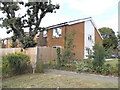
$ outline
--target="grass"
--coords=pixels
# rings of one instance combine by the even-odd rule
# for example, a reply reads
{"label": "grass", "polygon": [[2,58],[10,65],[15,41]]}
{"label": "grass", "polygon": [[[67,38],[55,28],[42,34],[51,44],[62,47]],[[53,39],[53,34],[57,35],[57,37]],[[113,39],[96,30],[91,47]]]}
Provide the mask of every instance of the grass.
{"label": "grass", "polygon": [[3,88],[58,88],[56,87],[65,88],[118,88],[118,84],[116,83],[101,81],[100,80],[98,81],[99,80],[88,79],[76,77],[69,76],[59,75],[53,74],[43,73],[41,74],[38,73],[34,74],[28,74],[17,76],[16,76],[9,78],[3,79]]}
{"label": "grass", "polygon": [[2,78],[1,80],[2,72],[2,59],[0,59],[0,90],[2,87]]}
{"label": "grass", "polygon": [[106,61],[105,64],[110,64],[112,66],[116,66],[117,63],[118,65],[118,59],[114,59],[112,60]]}

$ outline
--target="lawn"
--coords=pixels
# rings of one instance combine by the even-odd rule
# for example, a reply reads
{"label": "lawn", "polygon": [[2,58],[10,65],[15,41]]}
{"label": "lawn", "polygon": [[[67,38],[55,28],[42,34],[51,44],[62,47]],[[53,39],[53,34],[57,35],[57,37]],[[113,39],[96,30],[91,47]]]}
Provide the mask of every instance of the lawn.
{"label": "lawn", "polygon": [[7,78],[3,80],[3,88],[58,88],[56,87],[64,88],[117,88],[118,86],[118,84],[116,83],[101,81],[100,80],[98,81],[99,80],[88,79],[76,77],[69,76],[59,75],[53,74],[43,73],[41,74],[38,73],[34,74],[27,74],[18,76],[10,77],[12,78]]}
{"label": "lawn", "polygon": [[116,66],[117,63],[118,65],[118,59],[114,59],[112,60],[106,61],[105,64],[110,64],[112,66]]}

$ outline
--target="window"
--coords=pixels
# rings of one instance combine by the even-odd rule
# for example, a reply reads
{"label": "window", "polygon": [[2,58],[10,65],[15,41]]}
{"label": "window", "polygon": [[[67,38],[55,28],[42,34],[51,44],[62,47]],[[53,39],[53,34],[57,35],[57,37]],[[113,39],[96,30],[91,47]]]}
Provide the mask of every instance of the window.
{"label": "window", "polygon": [[62,47],[60,46],[53,46],[53,48],[60,48],[60,53],[62,53]]}
{"label": "window", "polygon": [[53,38],[57,38],[62,37],[62,29],[60,28],[56,28],[54,29],[53,30]]}
{"label": "window", "polygon": [[43,31],[43,37],[47,37],[47,31]]}
{"label": "window", "polygon": [[92,50],[90,48],[86,47],[86,50],[88,55],[91,54],[92,54]]}
{"label": "window", "polygon": [[37,37],[38,39],[42,33],[43,38],[44,37],[47,37],[47,31],[42,31],[44,32],[40,32],[36,35]]}
{"label": "window", "polygon": [[61,46],[53,46],[53,48],[61,48]]}
{"label": "window", "polygon": [[92,40],[92,36],[90,35],[88,35],[88,40],[92,41],[90,40]]}

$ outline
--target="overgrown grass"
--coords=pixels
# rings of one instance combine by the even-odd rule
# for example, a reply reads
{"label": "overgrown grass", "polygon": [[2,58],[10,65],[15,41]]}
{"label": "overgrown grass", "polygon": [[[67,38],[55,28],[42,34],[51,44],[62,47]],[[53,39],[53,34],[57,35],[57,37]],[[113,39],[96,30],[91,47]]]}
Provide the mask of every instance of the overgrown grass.
{"label": "overgrown grass", "polygon": [[65,88],[118,88],[118,84],[113,82],[114,83],[110,82],[107,82],[99,80],[98,82],[98,80],[90,79],[75,77],[69,76],[59,75],[53,74],[43,73],[41,74],[38,73],[34,74],[28,74],[24,75],[16,76],[9,78],[3,79],[3,88],[58,88],[56,87]]}

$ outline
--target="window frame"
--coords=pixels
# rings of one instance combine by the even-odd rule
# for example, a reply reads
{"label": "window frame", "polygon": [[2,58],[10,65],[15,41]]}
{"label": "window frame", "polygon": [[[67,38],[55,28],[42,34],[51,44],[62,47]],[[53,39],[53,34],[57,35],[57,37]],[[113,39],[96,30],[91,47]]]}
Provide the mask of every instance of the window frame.
{"label": "window frame", "polygon": [[[58,28],[55,28],[53,30],[52,38],[61,38],[62,37],[62,29],[59,26]],[[59,30],[61,30],[60,32]],[[55,33],[56,35],[54,35]],[[59,32],[57,33],[57,32]],[[57,30],[58,30],[58,31]]]}

